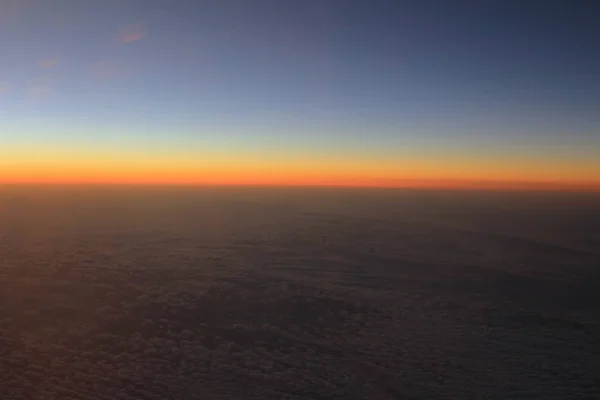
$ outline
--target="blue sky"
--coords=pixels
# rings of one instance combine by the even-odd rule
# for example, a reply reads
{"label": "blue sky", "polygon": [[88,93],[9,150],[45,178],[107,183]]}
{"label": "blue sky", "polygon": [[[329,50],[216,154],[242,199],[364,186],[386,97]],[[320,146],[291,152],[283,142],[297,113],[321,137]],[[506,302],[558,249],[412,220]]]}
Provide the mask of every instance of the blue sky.
{"label": "blue sky", "polygon": [[355,154],[361,150],[393,158],[393,148],[412,148],[416,152],[428,147],[441,151],[445,145],[482,152],[517,148],[526,145],[549,156],[562,152],[563,158],[589,156],[590,148],[600,149],[600,80],[599,31],[590,2],[550,1],[326,1],[322,0],[288,1],[148,1],[0,0],[0,138],[5,143],[30,140],[101,142],[117,137],[127,144],[151,140],[169,148],[194,145],[252,147],[295,146]]}

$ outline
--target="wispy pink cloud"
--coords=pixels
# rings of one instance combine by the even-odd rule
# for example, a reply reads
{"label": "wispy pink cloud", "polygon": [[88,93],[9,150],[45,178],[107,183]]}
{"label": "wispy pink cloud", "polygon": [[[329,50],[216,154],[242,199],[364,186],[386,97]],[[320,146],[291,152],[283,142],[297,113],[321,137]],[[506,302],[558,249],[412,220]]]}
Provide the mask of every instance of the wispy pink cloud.
{"label": "wispy pink cloud", "polygon": [[123,77],[127,75],[126,69],[121,65],[115,61],[106,59],[102,59],[104,60],[99,60],[91,64],[89,71],[92,77],[96,79],[111,79]]}
{"label": "wispy pink cloud", "polygon": [[39,62],[40,67],[45,69],[49,69],[55,67],[59,62],[59,58],[56,56],[49,58],[41,59]]}
{"label": "wispy pink cloud", "polygon": [[129,43],[137,41],[143,39],[147,33],[142,23],[136,23],[122,28],[120,31],[120,43]]}
{"label": "wispy pink cloud", "polygon": [[0,85],[0,94],[6,93],[8,91],[8,87],[3,85]]}
{"label": "wispy pink cloud", "polygon": [[30,99],[35,100],[41,100],[50,96],[54,91],[54,85],[49,82],[39,82],[31,85],[28,89],[28,94]]}

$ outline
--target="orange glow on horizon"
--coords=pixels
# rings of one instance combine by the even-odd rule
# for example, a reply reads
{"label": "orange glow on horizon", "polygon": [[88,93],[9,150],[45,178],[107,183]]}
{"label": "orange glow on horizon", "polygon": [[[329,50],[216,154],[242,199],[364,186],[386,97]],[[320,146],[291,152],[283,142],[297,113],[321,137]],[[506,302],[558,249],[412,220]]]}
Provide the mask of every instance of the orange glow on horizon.
{"label": "orange glow on horizon", "polygon": [[476,156],[454,157],[447,156],[431,157],[406,156],[397,158],[373,159],[354,157],[336,158],[332,156],[299,155],[280,152],[267,155],[262,154],[205,152],[189,154],[145,153],[128,151],[117,152],[84,150],[73,151],[24,148],[17,151],[0,150],[0,184],[120,184],[143,185],[262,185],[285,186],[335,186],[401,188],[514,190],[559,190],[600,191],[600,172],[598,166],[585,160],[566,163],[559,163],[548,160],[491,160]]}
{"label": "orange glow on horizon", "polygon": [[22,184],[113,185],[245,185],[268,186],[320,186],[343,187],[419,188],[424,189],[517,190],[535,190],[600,191],[600,181],[592,181],[508,179],[448,178],[417,177],[417,176],[393,178],[367,176],[358,174],[312,173],[304,173],[291,171],[242,173],[238,171],[213,171],[206,173],[173,173],[173,171],[124,171],[109,173],[98,171],[81,171],[58,174],[54,171],[32,171],[0,175],[0,184]]}

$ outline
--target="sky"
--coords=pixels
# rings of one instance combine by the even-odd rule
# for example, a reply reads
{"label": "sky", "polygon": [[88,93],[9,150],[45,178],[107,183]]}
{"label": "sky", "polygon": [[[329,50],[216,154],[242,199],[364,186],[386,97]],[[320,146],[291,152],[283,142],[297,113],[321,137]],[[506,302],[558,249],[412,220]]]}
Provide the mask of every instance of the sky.
{"label": "sky", "polygon": [[587,1],[333,0],[137,0],[0,0],[0,182],[231,184],[470,187],[600,188],[600,26],[597,22],[600,6]]}

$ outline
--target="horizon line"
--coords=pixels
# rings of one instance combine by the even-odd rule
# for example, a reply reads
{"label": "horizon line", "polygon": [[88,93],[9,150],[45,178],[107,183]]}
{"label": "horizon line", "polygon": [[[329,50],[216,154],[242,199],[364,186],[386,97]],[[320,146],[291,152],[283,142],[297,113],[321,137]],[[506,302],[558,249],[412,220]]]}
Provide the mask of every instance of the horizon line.
{"label": "horizon line", "polygon": [[530,181],[473,180],[432,180],[412,180],[420,183],[404,181],[404,184],[360,184],[338,183],[297,183],[253,182],[194,182],[108,181],[0,181],[0,187],[84,187],[248,187],[281,188],[308,188],[371,189],[445,191],[485,191],[496,192],[501,191],[520,192],[563,192],[586,193],[600,193],[600,182],[578,182]]}

